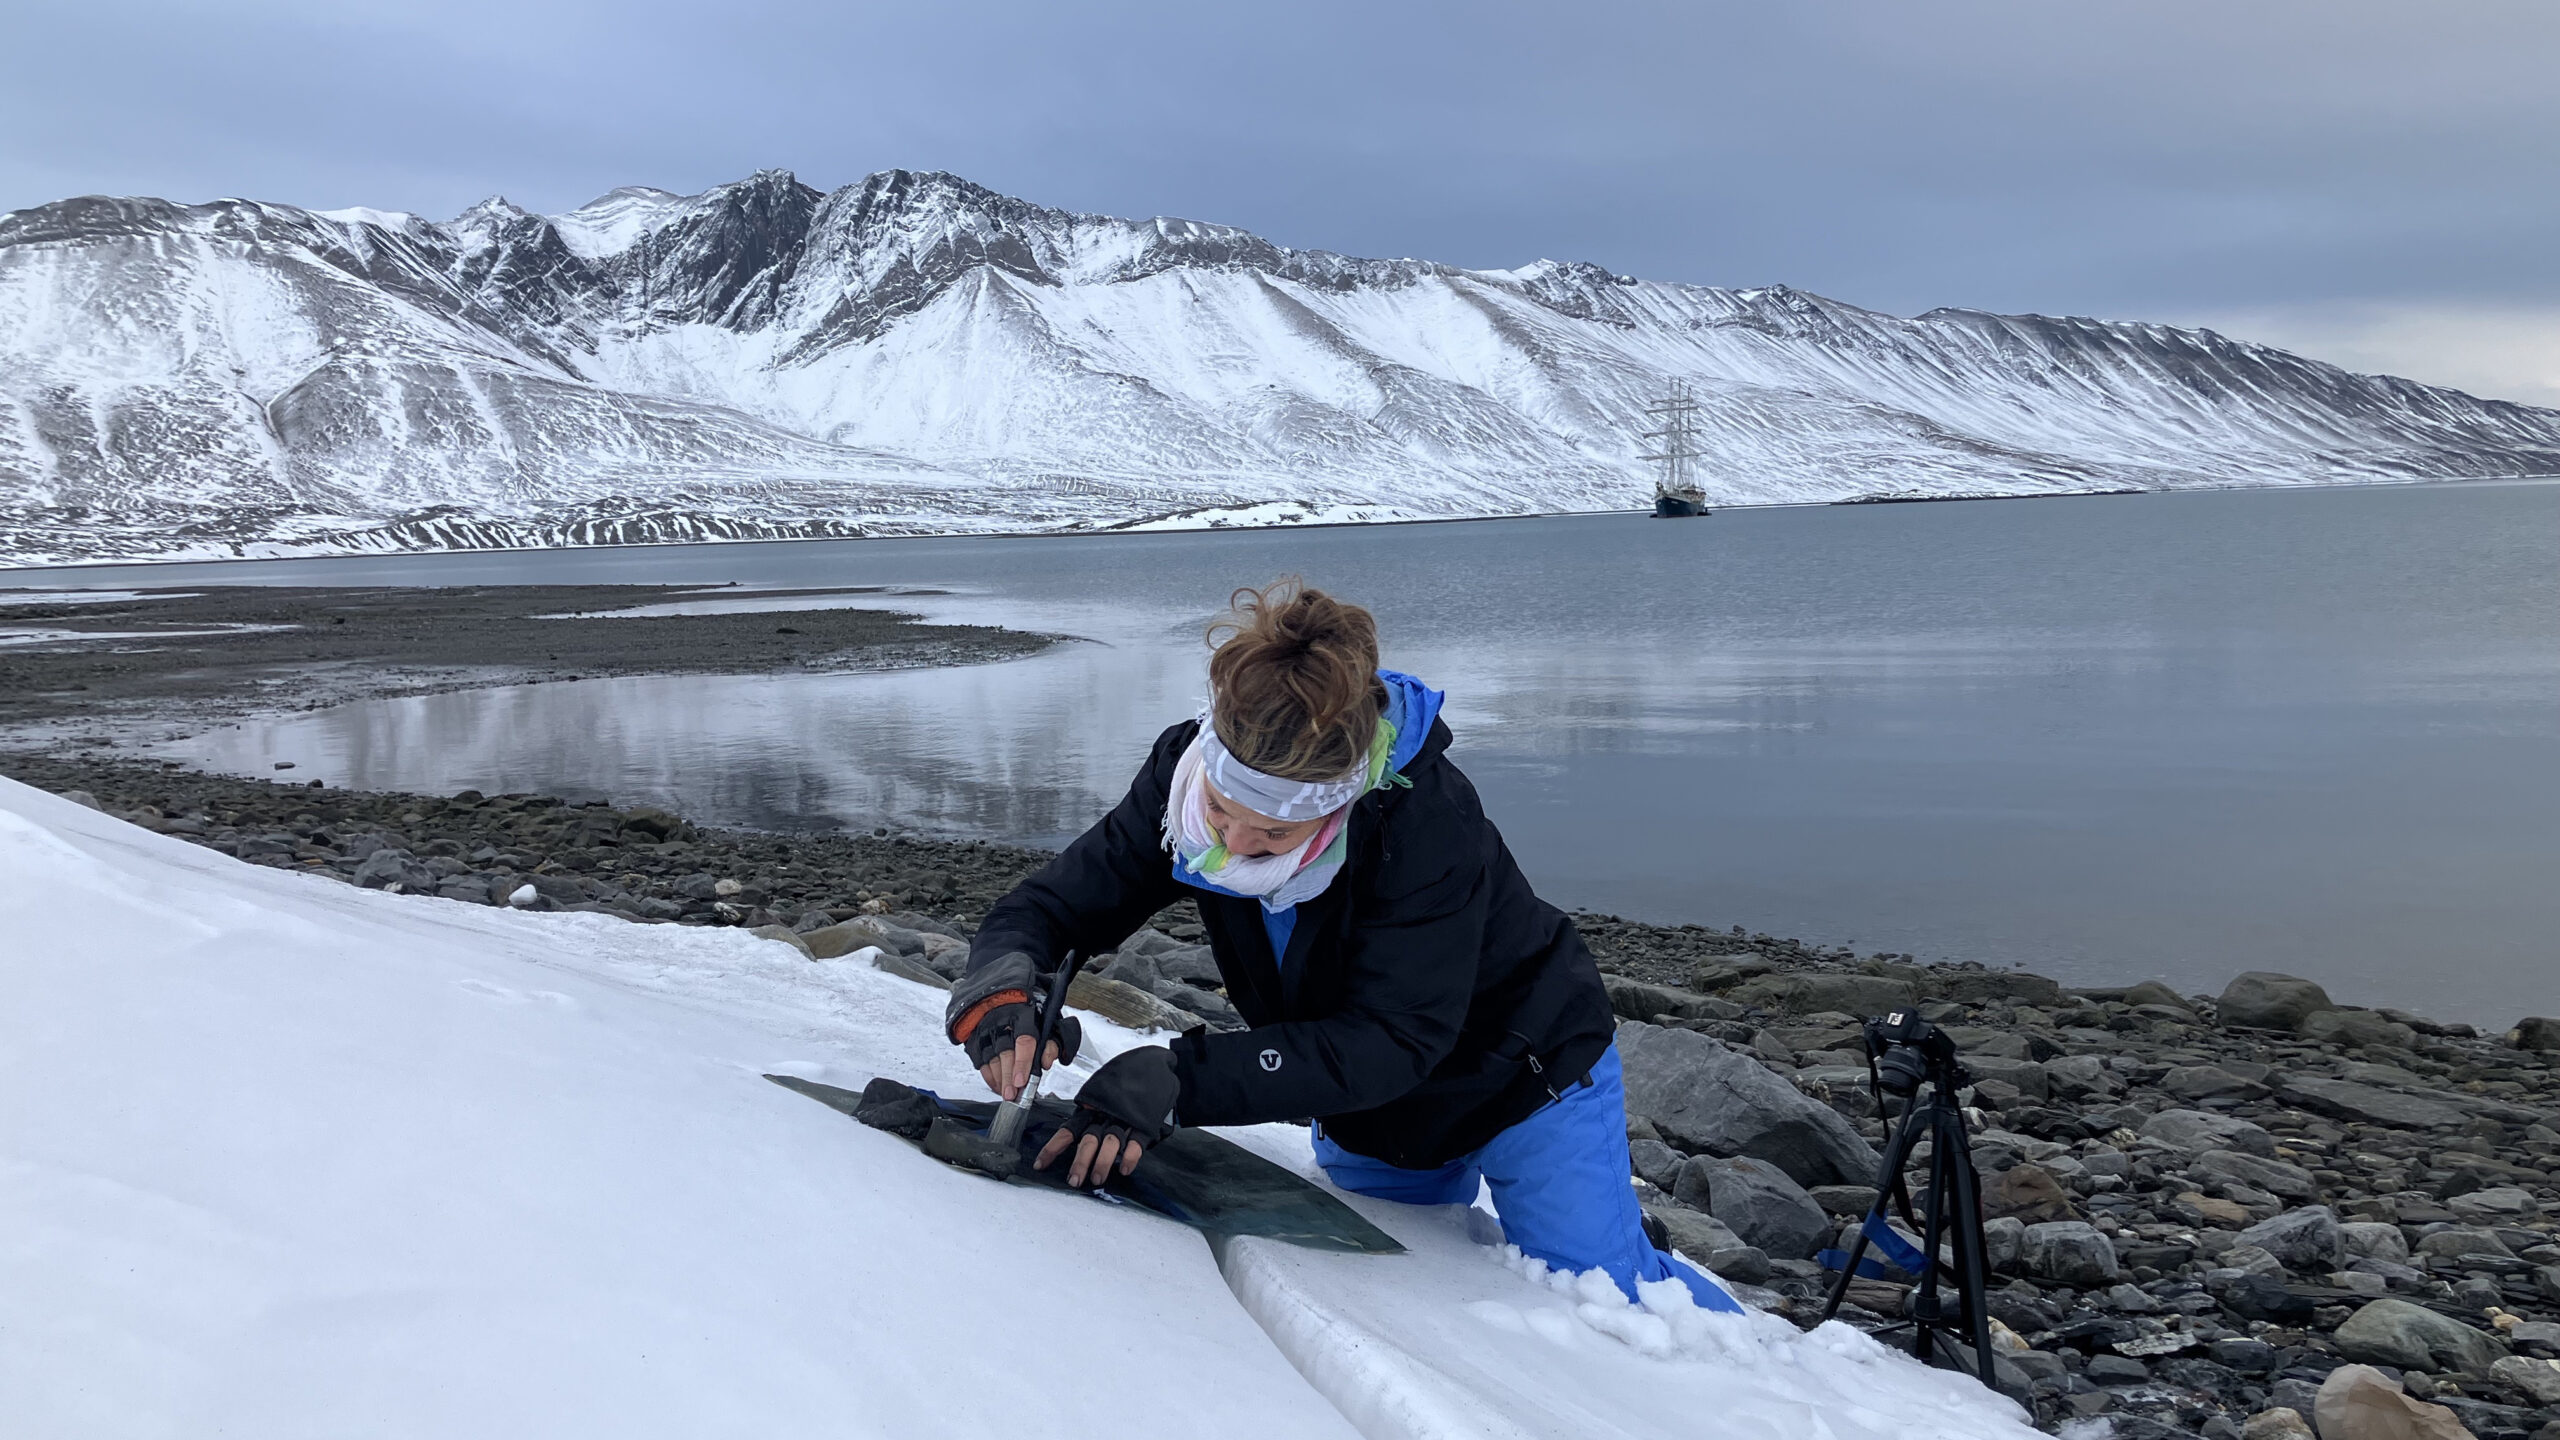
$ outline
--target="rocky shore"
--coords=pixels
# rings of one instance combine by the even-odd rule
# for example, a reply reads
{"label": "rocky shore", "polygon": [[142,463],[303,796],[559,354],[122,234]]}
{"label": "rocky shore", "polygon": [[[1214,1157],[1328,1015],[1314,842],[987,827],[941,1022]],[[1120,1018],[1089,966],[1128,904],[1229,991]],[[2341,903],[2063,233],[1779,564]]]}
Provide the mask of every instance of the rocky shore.
{"label": "rocky shore", "polygon": [[[1884,1130],[1859,1043],[1859,1017],[1911,1007],[1951,1035],[1973,1079],[1966,1097],[1981,1174],[2004,1378],[2046,1428],[2127,1437],[2174,1435],[2371,1440],[2400,1435],[2560,1440],[2560,1183],[2560,1022],[2528,1020],[2503,1035],[2335,1002],[2308,980],[2243,974],[2218,996],[2181,996],[2153,982],[2115,990],[2068,989],[2042,976],[1813,947],[1765,935],[1580,916],[1622,1022],[1635,1182],[1658,1237],[1809,1324],[1827,1287],[1814,1256],[1870,1208]],[[767,834],[703,829],[669,813],[519,796],[380,795],[212,776],[136,761],[0,754],[0,773],[251,862],[472,904],[606,911],[638,922],[746,926],[825,963],[873,963],[930,983],[948,983],[985,908],[1045,856],[1027,849],[882,836]],[[1234,1023],[1188,907],[1160,917],[1078,989],[1077,1002],[1143,1028]],[[1904,1286],[1856,1282],[1845,1318],[1872,1329],[1900,1311]]]}

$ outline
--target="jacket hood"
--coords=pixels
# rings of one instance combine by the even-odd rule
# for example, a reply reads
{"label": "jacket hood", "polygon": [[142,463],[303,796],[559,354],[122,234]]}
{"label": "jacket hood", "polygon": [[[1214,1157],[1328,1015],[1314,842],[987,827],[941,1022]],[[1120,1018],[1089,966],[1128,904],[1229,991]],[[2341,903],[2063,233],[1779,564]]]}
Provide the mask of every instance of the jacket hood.
{"label": "jacket hood", "polygon": [[1396,738],[1388,756],[1387,768],[1390,773],[1400,773],[1421,754],[1445,701],[1445,693],[1432,689],[1411,674],[1383,669],[1377,673],[1389,692],[1385,717],[1395,729]]}

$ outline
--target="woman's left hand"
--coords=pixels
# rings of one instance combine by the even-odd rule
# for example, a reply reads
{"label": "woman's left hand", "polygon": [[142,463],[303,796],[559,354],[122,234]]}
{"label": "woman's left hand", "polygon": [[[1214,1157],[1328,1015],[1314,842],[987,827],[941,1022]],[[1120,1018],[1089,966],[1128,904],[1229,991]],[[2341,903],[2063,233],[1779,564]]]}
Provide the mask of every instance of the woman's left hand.
{"label": "woman's left hand", "polygon": [[1046,1170],[1073,1147],[1074,1155],[1067,1177],[1069,1187],[1101,1186],[1116,1166],[1122,1176],[1133,1172],[1147,1147],[1160,1144],[1177,1128],[1173,1112],[1180,1093],[1180,1080],[1170,1049],[1159,1046],[1128,1051],[1105,1063],[1079,1090],[1075,1111],[1055,1132],[1034,1161],[1034,1168]]}

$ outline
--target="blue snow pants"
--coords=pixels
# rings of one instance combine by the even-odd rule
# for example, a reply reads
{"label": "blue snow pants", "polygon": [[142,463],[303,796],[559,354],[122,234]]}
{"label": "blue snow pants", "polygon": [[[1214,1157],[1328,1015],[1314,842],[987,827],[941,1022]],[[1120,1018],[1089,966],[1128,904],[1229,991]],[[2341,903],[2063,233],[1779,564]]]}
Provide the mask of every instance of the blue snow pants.
{"label": "blue snow pants", "polygon": [[1613,1044],[1593,1066],[1588,1080],[1468,1154],[1432,1170],[1409,1170],[1345,1151],[1317,1128],[1313,1141],[1316,1158],[1337,1185],[1354,1193],[1416,1205],[1473,1204],[1485,1183],[1509,1243],[1551,1267],[1579,1272],[1599,1267],[1633,1300],[1636,1282],[1678,1278],[1702,1308],[1740,1314],[1741,1307],[1720,1285],[1679,1258],[1653,1248],[1643,1229],[1640,1207],[1632,1189],[1621,1060]]}

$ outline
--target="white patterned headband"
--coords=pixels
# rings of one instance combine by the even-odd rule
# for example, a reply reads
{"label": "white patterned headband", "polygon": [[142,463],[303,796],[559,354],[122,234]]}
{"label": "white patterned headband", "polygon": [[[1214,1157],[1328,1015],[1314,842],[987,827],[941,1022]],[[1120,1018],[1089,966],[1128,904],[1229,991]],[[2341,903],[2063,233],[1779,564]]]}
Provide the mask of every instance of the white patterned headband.
{"label": "white patterned headband", "polygon": [[1234,757],[1218,736],[1210,714],[1200,716],[1204,775],[1222,796],[1258,814],[1290,824],[1330,814],[1357,799],[1364,790],[1368,766],[1364,763],[1339,781],[1313,782],[1281,778],[1256,770]]}

